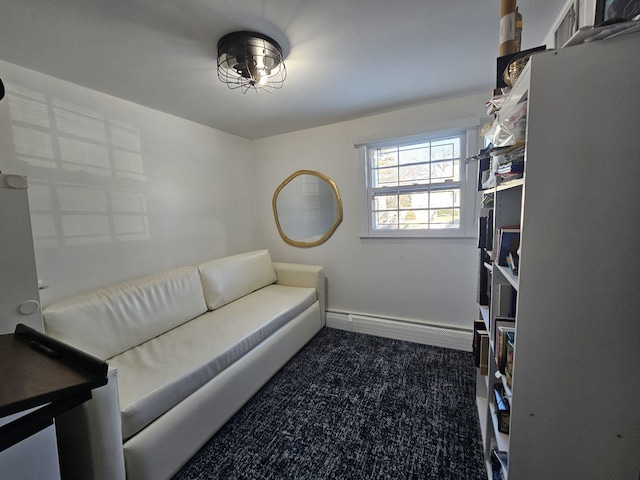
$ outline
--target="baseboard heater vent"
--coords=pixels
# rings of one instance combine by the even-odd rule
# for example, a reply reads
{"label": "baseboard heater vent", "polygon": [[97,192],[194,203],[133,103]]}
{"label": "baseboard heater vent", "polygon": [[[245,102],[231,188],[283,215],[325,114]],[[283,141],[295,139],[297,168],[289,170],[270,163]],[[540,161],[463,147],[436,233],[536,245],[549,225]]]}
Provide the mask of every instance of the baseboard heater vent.
{"label": "baseboard heater vent", "polygon": [[472,334],[471,330],[456,329],[410,322],[396,319],[374,317],[355,314],[332,312],[326,312],[326,323],[327,327],[390,338],[460,350],[471,351],[472,347]]}

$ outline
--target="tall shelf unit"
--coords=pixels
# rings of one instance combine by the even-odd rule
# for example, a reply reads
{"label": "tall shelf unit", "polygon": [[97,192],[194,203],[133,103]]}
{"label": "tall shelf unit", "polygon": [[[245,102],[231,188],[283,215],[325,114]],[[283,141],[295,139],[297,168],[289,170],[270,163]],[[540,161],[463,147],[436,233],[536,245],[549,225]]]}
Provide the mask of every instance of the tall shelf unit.
{"label": "tall shelf unit", "polygon": [[500,285],[511,285],[517,292],[515,319],[515,346],[512,387],[506,391],[510,406],[509,434],[499,433],[492,397],[493,383],[505,381],[497,371],[491,342],[488,373],[477,377],[477,402],[489,479],[493,479],[490,462],[493,449],[507,453],[509,465],[500,469],[504,478],[511,480],[551,479],[640,479],[640,88],[640,33],[533,55],[498,114],[498,123],[512,105],[527,100],[527,117],[524,179],[503,183],[482,194],[493,196],[493,229],[495,246],[498,227],[519,224],[521,229],[519,275],[513,275],[509,268],[486,262],[485,268],[491,271],[491,307],[479,307],[489,336],[498,310]]}

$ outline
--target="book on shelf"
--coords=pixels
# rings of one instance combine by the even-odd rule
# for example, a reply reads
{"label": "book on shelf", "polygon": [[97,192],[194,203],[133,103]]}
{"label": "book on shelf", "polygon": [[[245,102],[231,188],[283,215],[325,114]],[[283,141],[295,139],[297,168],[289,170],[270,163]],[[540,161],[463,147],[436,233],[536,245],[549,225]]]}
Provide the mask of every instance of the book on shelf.
{"label": "book on shelf", "polygon": [[474,356],[475,367],[479,367],[480,357],[480,332],[486,330],[486,326],[483,319],[479,319],[474,320],[473,331],[472,349]]}
{"label": "book on shelf", "polygon": [[500,175],[515,174],[524,172],[524,162],[520,161],[514,161],[503,164],[498,168],[496,174]]}
{"label": "book on shelf", "polygon": [[497,459],[503,469],[508,470],[508,453],[500,450],[494,449],[492,452],[492,456]]}
{"label": "book on shelf", "polygon": [[512,333],[515,337],[515,319],[503,317],[495,319],[494,344],[494,351],[496,364],[500,373],[505,374],[507,362],[507,333]]}
{"label": "book on shelf", "polygon": [[481,375],[488,375],[489,367],[490,347],[489,336],[489,332],[485,330],[486,331],[481,331],[480,346],[480,356],[479,369]]}
{"label": "book on shelf", "polygon": [[502,383],[495,383],[493,389],[493,398],[492,398],[495,408],[495,413],[497,418],[498,430],[499,432],[507,434],[509,433],[510,419],[510,404]]}
{"label": "book on shelf", "polygon": [[505,480],[505,475],[508,470],[508,452],[503,451],[493,448],[492,453],[490,459],[490,463],[492,471],[492,480]]}
{"label": "book on shelf", "polygon": [[485,250],[481,249],[479,251],[478,275],[477,292],[477,296],[476,301],[483,306],[490,306],[490,276],[484,263],[490,262],[490,258]]}
{"label": "book on shelf", "polygon": [[505,337],[505,355],[506,359],[505,370],[506,383],[508,388],[512,388],[513,376],[513,367],[515,351],[515,332],[506,332]]}
{"label": "book on shelf", "polygon": [[489,343],[489,333],[483,320],[475,320],[474,323],[473,352],[476,367],[480,369],[480,375],[488,375]]}
{"label": "book on shelf", "polygon": [[487,215],[479,217],[478,228],[478,247],[487,250],[491,250],[493,245],[493,209],[490,209]]}
{"label": "book on shelf", "polygon": [[514,252],[510,252],[508,255],[507,260],[507,264],[510,268],[513,274],[517,276],[518,275],[519,263],[519,256],[517,252],[518,251]]}
{"label": "book on shelf", "polygon": [[507,258],[510,252],[517,252],[520,245],[520,226],[511,226],[507,227],[501,227],[497,229],[497,238],[498,242],[497,255],[497,263],[501,266],[507,266]]}
{"label": "book on shelf", "polygon": [[489,194],[487,194],[483,195],[481,203],[481,207],[484,208],[491,209],[494,207],[495,201],[494,196],[491,191]]}
{"label": "book on shelf", "polygon": [[479,191],[483,190],[483,183],[487,180],[491,165],[490,148],[488,147],[479,152],[479,154],[475,157],[478,161],[478,173],[477,190]]}
{"label": "book on shelf", "polygon": [[522,173],[503,173],[505,174],[496,173],[496,178],[500,179],[500,184],[501,184],[508,181],[516,180],[524,177]]}
{"label": "book on shelf", "polygon": [[496,316],[501,316],[516,317],[517,291],[509,284],[498,283],[496,286],[497,301],[496,306]]}

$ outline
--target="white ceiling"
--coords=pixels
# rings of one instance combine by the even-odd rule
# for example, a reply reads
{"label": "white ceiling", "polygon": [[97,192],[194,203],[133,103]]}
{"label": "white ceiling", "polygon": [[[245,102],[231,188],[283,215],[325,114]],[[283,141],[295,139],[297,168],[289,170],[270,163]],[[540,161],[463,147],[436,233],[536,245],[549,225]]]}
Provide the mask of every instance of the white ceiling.
{"label": "white ceiling", "polygon": [[[435,100],[485,91],[489,94],[495,80],[495,61],[498,50],[500,0],[22,0],[0,1],[0,59],[249,139],[254,139],[350,119]],[[283,88],[270,94],[230,90],[216,78],[216,41],[224,34],[238,30],[254,30],[273,37],[285,50],[288,75]],[[555,0],[520,0],[519,7],[524,18],[523,49],[540,45],[566,2]]]}

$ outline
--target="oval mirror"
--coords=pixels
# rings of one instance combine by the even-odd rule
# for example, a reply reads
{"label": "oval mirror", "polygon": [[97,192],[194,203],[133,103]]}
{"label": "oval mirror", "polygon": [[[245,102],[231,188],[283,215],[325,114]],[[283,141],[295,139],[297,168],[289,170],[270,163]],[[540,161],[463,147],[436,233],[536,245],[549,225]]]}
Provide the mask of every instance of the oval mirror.
{"label": "oval mirror", "polygon": [[279,185],[274,194],[272,204],[276,225],[282,238],[286,243],[299,247],[312,247],[323,243],[331,236],[341,222],[343,216],[341,199],[336,185],[330,178],[323,174],[312,170],[301,170],[292,174]]}

